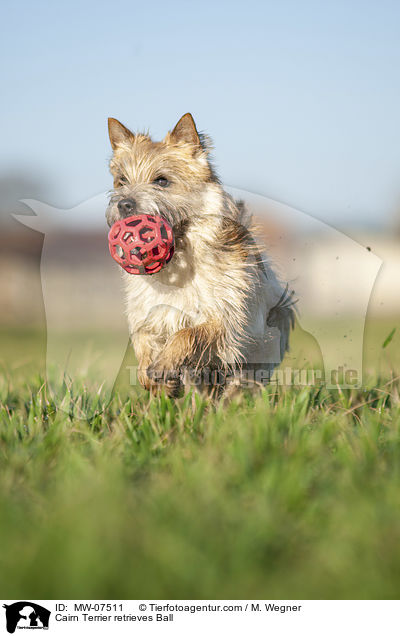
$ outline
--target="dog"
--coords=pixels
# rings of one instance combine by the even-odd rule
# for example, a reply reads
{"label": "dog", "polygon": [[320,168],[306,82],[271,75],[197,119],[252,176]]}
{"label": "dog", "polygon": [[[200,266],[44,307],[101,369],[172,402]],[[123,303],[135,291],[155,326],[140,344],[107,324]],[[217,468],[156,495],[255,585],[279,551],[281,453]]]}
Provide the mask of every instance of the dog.
{"label": "dog", "polygon": [[172,226],[175,240],[175,251],[171,262],[156,274],[137,276],[122,271],[130,335],[138,362],[138,380],[145,389],[154,391],[161,386],[169,396],[178,397],[186,386],[193,384],[201,389],[224,391],[231,385],[263,384],[270,380],[273,369],[281,362],[289,344],[289,333],[294,324],[293,294],[279,280],[259,244],[256,228],[242,201],[236,201],[224,190],[213,166],[210,155],[212,147],[210,139],[198,131],[191,114],[187,112],[161,142],[155,142],[145,133],[135,134],[113,117],[108,120],[109,136],[113,152],[110,164],[114,184],[106,214],[108,224],[135,214],[160,215]]}

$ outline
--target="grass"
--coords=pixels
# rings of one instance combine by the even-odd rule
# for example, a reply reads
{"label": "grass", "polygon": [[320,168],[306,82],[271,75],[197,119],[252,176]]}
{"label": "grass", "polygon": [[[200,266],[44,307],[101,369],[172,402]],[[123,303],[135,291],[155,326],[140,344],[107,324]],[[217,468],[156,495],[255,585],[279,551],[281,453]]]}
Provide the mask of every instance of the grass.
{"label": "grass", "polygon": [[[17,339],[0,384],[0,592],[1,598],[216,598],[268,598],[272,599],[321,598],[398,598],[400,576],[400,384],[387,365],[375,365],[386,372],[369,379],[366,388],[340,391],[317,387],[268,387],[258,396],[245,395],[227,405],[214,405],[195,395],[176,402],[163,396],[151,400],[142,390],[118,391],[102,413],[89,421],[74,419],[74,403],[83,399],[84,387],[71,400],[68,414],[53,403],[42,377],[26,362],[27,340],[23,340],[23,365],[18,367]],[[383,350],[382,345],[391,330],[375,329],[383,356],[396,346],[396,334]]]}

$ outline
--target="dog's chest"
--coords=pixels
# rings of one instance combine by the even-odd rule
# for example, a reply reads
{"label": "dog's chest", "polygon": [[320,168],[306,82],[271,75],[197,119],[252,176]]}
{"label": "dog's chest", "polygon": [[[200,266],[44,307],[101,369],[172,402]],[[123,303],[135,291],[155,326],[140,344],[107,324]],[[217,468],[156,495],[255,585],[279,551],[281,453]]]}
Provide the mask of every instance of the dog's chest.
{"label": "dog's chest", "polygon": [[203,322],[209,314],[211,299],[207,281],[200,275],[192,273],[186,277],[180,276],[176,278],[172,276],[165,278],[166,282],[155,276],[129,276],[129,280],[125,278],[127,314],[131,332],[135,331],[143,327],[147,329],[159,332],[173,333],[179,329],[189,326],[194,326]]}

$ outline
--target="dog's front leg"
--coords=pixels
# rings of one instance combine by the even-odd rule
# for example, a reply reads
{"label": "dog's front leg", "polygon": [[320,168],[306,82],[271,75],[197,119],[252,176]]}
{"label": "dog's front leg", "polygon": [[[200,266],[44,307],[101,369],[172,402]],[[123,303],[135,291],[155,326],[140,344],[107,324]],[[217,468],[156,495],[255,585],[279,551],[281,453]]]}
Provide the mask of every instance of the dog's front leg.
{"label": "dog's front leg", "polygon": [[197,326],[182,329],[169,338],[165,346],[157,357],[147,370],[147,375],[155,382],[164,384],[170,396],[177,396],[182,388],[182,374],[184,370],[199,372],[206,367],[213,369],[223,366],[221,360],[222,348],[224,340],[224,330],[218,323],[211,321]]}
{"label": "dog's front leg", "polygon": [[161,349],[161,346],[157,339],[157,336],[151,332],[145,329],[140,329],[132,334],[131,338],[138,364],[137,371],[137,377],[142,387],[147,390],[153,390],[156,386],[155,384],[148,375],[147,370],[152,361],[156,359]]}

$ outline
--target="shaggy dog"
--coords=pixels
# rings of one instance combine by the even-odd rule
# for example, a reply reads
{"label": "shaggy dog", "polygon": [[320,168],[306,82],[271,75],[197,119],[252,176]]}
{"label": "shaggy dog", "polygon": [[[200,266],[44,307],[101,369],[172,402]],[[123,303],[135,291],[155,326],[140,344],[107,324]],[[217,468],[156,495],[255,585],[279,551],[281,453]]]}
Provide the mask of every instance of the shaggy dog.
{"label": "shaggy dog", "polygon": [[146,276],[136,276],[123,272],[129,328],[138,363],[138,377],[141,384],[148,390],[162,386],[170,396],[178,396],[185,385],[191,384],[214,391],[230,384],[263,384],[269,381],[274,367],[280,363],[288,347],[289,333],[294,321],[292,294],[280,283],[257,242],[255,229],[242,201],[236,201],[223,189],[210,160],[210,140],[198,132],[191,115],[187,112],[163,141],[155,142],[146,134],[134,134],[117,120],[109,118],[109,133],[113,154],[110,164],[114,185],[106,215],[109,225],[120,219],[137,214],[160,215],[172,226],[175,238],[175,253],[170,263],[157,274]]}

